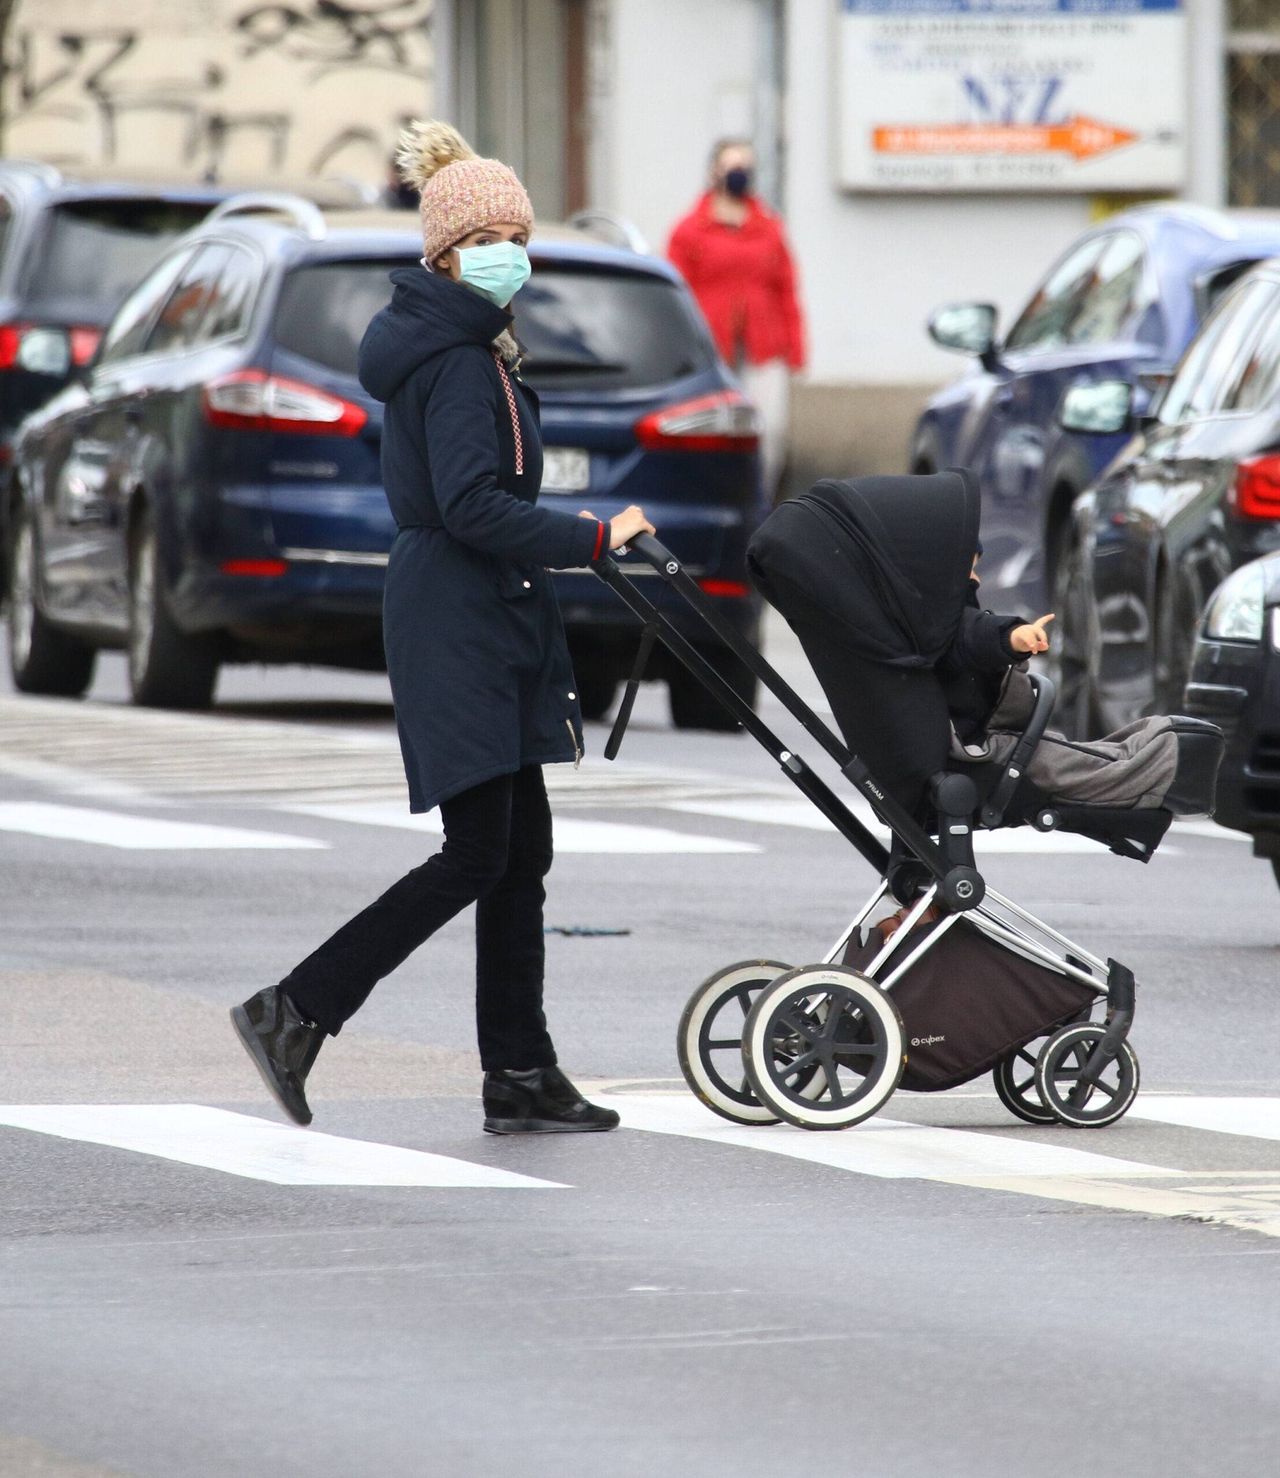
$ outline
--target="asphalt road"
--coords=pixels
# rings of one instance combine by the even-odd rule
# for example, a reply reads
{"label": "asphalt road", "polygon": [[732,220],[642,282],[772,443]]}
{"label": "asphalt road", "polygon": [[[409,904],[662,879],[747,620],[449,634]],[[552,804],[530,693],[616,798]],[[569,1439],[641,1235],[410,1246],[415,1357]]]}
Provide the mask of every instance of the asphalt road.
{"label": "asphalt road", "polygon": [[[1280,1429],[1280,1080],[1280,890],[1246,844],[1204,824],[1176,828],[1150,867],[1022,833],[991,839],[982,868],[998,889],[1138,974],[1142,1092],[1128,1118],[1102,1131],[1039,1129],[1012,1121],[983,1079],[944,1096],[896,1095],[877,1119],[838,1135],[730,1127],[694,1102],[679,1079],[673,1028],[691,987],[723,963],[759,955],[802,964],[823,956],[873,879],[835,833],[806,821],[770,760],[746,737],[672,733],[659,690],[647,691],[618,765],[599,759],[550,772],[560,853],[549,883],[548,924],[628,933],[548,936],[548,1013],[565,1067],[624,1116],[616,1135],[507,1140],[482,1135],[470,1003],[470,920],[458,919],[379,988],[312,1073],[313,1131],[286,1130],[228,1029],[226,1007],[268,982],[435,845],[407,816],[384,681],[315,671],[227,673],[211,715],[141,714],[124,705],[122,662],[108,657],[86,704],[0,698],[0,1339],[0,1474],[166,1478],[542,1475],[771,1475],[812,1470],[879,1478],[991,1474],[1251,1475],[1273,1470]],[[770,655],[815,697],[796,655],[775,630]]]}

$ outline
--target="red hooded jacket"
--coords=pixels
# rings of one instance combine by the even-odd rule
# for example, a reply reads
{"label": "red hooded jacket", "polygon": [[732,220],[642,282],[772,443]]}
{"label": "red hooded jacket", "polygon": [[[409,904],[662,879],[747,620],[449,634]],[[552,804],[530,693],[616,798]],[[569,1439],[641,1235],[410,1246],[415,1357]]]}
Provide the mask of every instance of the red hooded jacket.
{"label": "red hooded jacket", "polygon": [[779,218],[754,197],[746,197],[748,213],[742,227],[731,227],[717,221],[712,212],[712,195],[708,192],[676,226],[668,244],[668,257],[687,280],[708,322],[722,354],[731,366],[741,358],[752,365],[783,358],[792,369],[803,368],[806,356],[804,330],[797,298],[794,266]]}

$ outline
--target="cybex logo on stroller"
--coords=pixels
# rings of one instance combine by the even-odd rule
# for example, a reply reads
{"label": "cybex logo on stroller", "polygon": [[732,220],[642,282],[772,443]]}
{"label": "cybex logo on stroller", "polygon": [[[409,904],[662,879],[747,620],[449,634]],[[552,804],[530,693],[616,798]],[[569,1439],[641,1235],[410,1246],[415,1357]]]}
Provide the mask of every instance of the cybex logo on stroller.
{"label": "cybex logo on stroller", "polygon": [[910,1039],[910,1045],[913,1047],[929,1046],[946,1040],[945,1034],[940,1035],[931,1035],[924,1037],[914,1037]]}

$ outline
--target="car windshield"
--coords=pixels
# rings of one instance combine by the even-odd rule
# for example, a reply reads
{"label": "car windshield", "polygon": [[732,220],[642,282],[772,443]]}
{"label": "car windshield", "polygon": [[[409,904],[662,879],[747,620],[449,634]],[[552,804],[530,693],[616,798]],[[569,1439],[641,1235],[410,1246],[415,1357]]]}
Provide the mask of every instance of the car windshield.
{"label": "car windshield", "polygon": [[[539,389],[567,390],[646,387],[694,374],[714,363],[715,350],[686,293],[667,280],[640,274],[571,269],[555,266],[536,266],[533,278],[515,301],[515,332],[527,351],[524,376]],[[298,268],[286,280],[276,312],[275,335],[281,347],[344,374],[355,375],[359,343],[372,316],[390,300],[389,271],[407,261],[366,261],[317,264]]]}
{"label": "car windshield", "polygon": [[196,225],[210,210],[209,202],[135,199],[73,201],[54,207],[41,250],[35,254],[25,290],[32,311],[72,312],[95,323],[105,322],[131,289],[178,235]]}

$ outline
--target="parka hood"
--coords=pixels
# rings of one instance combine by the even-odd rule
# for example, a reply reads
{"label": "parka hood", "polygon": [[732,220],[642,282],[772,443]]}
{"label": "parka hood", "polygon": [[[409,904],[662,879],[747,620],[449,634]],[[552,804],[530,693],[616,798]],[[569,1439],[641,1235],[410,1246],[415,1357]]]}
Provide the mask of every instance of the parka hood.
{"label": "parka hood", "polygon": [[391,302],[373,318],[360,344],[357,373],[364,389],[376,399],[385,403],[422,363],[446,350],[468,344],[489,345],[512,321],[508,311],[497,307],[469,288],[438,273],[419,267],[397,269],[390,274],[394,289]]}

